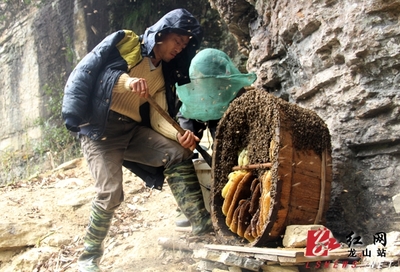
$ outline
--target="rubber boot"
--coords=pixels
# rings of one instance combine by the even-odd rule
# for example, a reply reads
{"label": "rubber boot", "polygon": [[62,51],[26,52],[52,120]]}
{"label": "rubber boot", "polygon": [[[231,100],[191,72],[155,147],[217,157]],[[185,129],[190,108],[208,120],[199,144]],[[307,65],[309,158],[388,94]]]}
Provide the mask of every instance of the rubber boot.
{"label": "rubber boot", "polygon": [[78,260],[78,268],[79,272],[94,272],[101,271],[99,267],[99,263],[104,252],[104,247],[103,243],[106,236],[110,228],[111,222],[113,217],[114,211],[107,211],[97,206],[93,202],[91,211],[89,224],[84,240],[84,250],[82,254]]}
{"label": "rubber boot", "polygon": [[207,233],[213,230],[210,213],[206,210],[202,193],[192,160],[190,159],[168,168],[164,171],[167,181],[180,209],[189,220],[192,227],[192,235],[199,235]]}
{"label": "rubber boot", "polygon": [[177,218],[175,220],[175,225],[178,227],[187,227],[191,226],[190,223],[189,219],[186,217],[184,213],[179,210],[178,213]]}

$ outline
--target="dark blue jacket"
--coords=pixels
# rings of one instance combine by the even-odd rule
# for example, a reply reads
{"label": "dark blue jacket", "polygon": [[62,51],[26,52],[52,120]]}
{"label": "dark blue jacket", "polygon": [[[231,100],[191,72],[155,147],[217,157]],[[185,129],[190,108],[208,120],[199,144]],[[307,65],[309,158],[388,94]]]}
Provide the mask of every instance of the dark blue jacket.
{"label": "dark blue jacket", "polygon": [[[112,90],[120,75],[129,71],[132,66],[136,65],[141,58],[145,56],[153,57],[153,49],[160,35],[172,32],[187,35],[189,31],[192,37],[187,47],[168,63],[163,62],[163,71],[167,95],[168,109],[171,116],[175,116],[176,112],[175,103],[175,84],[182,85],[190,82],[188,70],[192,59],[200,45],[202,38],[202,30],[197,20],[185,9],[176,9],[166,14],[155,24],[147,29],[144,34],[139,37],[131,31],[121,30],[109,35],[81,60],[70,75],[64,89],[64,95],[62,107],[62,113],[67,129],[89,136],[93,140],[100,139],[104,132],[112,97]],[[120,49],[129,42],[133,50],[137,50],[138,54],[133,61],[128,55],[129,53]]]}

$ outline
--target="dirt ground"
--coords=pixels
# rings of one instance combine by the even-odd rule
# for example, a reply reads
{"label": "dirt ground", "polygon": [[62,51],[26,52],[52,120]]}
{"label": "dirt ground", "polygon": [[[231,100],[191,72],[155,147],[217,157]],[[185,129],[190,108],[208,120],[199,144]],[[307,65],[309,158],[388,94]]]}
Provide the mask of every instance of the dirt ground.
{"label": "dirt ground", "polygon": [[[29,181],[22,181],[17,184],[0,188],[2,197],[0,203],[1,214],[5,215],[6,221],[11,222],[27,220],[48,218],[52,222],[48,237],[40,241],[39,248],[57,240],[55,252],[46,259],[40,260],[35,271],[76,271],[76,261],[80,254],[83,244],[82,240],[88,220],[91,200],[94,195],[93,182],[84,159],[78,159],[65,168],[41,174]],[[188,267],[196,262],[191,257],[192,253],[188,251],[171,250],[163,248],[157,241],[161,238],[172,238],[176,240],[186,240],[188,232],[176,231],[175,220],[178,214],[175,200],[166,182],[161,191],[148,189],[140,179],[128,171],[124,171],[124,183],[125,200],[116,213],[108,236],[105,241],[105,254],[100,265],[106,271],[136,271],[160,272],[171,271],[188,271]],[[24,271],[14,268],[15,260],[34,247],[30,247],[18,252],[9,252],[0,257],[0,271]]]}

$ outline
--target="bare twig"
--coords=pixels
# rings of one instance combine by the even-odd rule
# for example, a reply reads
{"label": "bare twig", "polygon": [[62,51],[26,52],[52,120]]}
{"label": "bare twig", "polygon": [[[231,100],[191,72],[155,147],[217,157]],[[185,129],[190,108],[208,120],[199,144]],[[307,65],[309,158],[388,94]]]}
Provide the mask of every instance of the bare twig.
{"label": "bare twig", "polygon": [[234,166],[232,169],[233,171],[240,170],[260,169],[265,169],[270,168],[272,167],[272,163],[261,163],[257,164],[253,164],[238,166]]}

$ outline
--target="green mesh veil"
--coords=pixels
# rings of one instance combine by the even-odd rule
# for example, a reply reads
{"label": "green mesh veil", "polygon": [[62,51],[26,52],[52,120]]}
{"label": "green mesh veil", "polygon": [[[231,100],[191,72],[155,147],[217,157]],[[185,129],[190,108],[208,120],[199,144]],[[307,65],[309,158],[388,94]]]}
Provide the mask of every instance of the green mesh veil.
{"label": "green mesh veil", "polygon": [[255,73],[242,74],[236,67],[227,55],[223,52],[219,50],[210,48],[201,50],[192,60],[189,70],[191,82],[181,86],[177,86],[177,91],[179,98],[183,103],[180,109],[181,114],[188,119],[194,119],[203,121],[216,120],[220,119],[228,107],[229,103],[235,98],[239,90],[243,87],[251,85],[255,81],[256,77]]}

